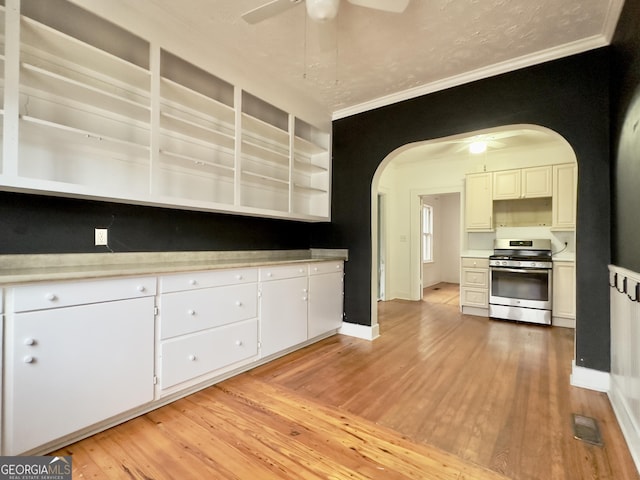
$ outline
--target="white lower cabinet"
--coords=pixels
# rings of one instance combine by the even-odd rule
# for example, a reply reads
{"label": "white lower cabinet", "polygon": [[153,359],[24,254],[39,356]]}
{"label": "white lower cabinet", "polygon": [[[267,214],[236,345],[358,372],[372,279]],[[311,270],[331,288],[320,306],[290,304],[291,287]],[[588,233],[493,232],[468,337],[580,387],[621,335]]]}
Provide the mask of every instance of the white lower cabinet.
{"label": "white lower cabinet", "polygon": [[257,355],[257,318],[235,323],[196,334],[178,338],[163,342],[160,348],[160,367],[162,388],[166,389],[193,379],[199,378],[228,366]]}
{"label": "white lower cabinet", "polygon": [[1,455],[45,453],[141,413],[170,399],[180,397],[247,369],[269,356],[287,351],[334,332],[341,326],[343,306],[343,262],[328,261],[194,272],[138,278],[123,278],[47,283],[5,287],[4,298],[0,288],[0,308],[4,299],[4,330],[0,311],[0,334],[4,334],[0,350],[0,365],[3,369]]}
{"label": "white lower cabinet", "polygon": [[552,314],[553,324],[557,326],[562,326],[571,328],[575,328],[576,309],[575,294],[576,283],[575,272],[575,261],[553,261],[553,283]]}
{"label": "white lower cabinet", "polygon": [[344,279],[342,262],[328,262],[310,266],[308,314],[308,337],[313,338],[340,327],[343,319],[343,285]]}
{"label": "white lower cabinet", "polygon": [[257,288],[257,268],[249,269],[236,269],[169,275],[160,278],[159,314],[159,339],[157,369],[159,397],[201,383],[219,375],[226,370],[240,366],[244,362],[256,360],[258,351]]}
{"label": "white lower cabinet", "polygon": [[[308,280],[306,268],[274,267],[260,269],[260,332],[261,356],[265,357],[284,350],[308,340],[307,324]],[[283,278],[291,275],[294,278]]]}
{"label": "white lower cabinet", "polygon": [[[154,350],[154,296],[82,305],[8,314],[4,395],[5,414],[3,455],[21,454],[153,400]],[[52,298],[57,294],[49,293],[47,298]]]}
{"label": "white lower cabinet", "polygon": [[475,315],[488,316],[489,282],[489,263],[487,258],[472,258],[463,257],[461,260],[461,273],[460,300],[462,312]]}

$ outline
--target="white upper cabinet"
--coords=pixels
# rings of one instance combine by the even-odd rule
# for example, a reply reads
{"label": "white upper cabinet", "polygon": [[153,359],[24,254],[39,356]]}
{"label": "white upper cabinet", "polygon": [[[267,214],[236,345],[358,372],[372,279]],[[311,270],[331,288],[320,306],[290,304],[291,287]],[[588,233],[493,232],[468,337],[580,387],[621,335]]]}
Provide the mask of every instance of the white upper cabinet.
{"label": "white upper cabinet", "polygon": [[575,164],[562,164],[553,166],[554,190],[552,206],[552,230],[566,230],[571,231],[575,229],[576,219],[576,203],[577,181],[577,168]]}
{"label": "white upper cabinet", "polygon": [[521,169],[500,171],[494,172],[493,185],[493,200],[499,200],[529,198],[552,197],[552,166],[544,166]]}
{"label": "white upper cabinet", "polygon": [[493,213],[492,186],[493,174],[488,172],[473,174],[467,174],[465,181],[465,223],[467,231],[493,231]]}
{"label": "white upper cabinet", "polygon": [[330,117],[321,128],[251,94],[205,70],[65,0],[46,2],[38,0],[6,0],[7,7],[0,6],[3,30],[0,81],[9,102],[0,109],[5,139],[0,164],[0,185],[17,190],[165,206],[312,221],[327,221],[330,213]]}

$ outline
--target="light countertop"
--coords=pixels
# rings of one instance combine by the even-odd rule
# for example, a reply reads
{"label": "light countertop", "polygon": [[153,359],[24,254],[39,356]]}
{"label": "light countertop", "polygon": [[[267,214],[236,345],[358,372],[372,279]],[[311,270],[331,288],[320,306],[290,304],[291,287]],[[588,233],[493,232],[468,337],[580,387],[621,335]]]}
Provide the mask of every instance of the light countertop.
{"label": "light countertop", "polygon": [[336,249],[311,249],[307,250],[223,251],[183,252],[145,252],[78,254],[44,254],[0,255],[0,285],[49,281],[90,279],[120,276],[153,275],[232,268],[241,268],[280,264],[317,262],[331,260],[348,260],[348,250]]}

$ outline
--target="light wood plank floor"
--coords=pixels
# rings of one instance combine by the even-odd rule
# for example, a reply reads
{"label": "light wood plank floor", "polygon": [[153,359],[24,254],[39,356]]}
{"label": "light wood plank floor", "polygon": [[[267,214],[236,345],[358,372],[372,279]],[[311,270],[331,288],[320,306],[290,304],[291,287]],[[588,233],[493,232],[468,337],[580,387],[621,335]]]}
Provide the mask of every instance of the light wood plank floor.
{"label": "light wood plank floor", "polygon": [[[568,386],[573,348],[573,331],[489,320],[460,314],[456,306],[435,303],[394,301],[379,304],[381,337],[373,342],[337,335],[131,421],[56,452],[74,455],[74,478],[220,478],[227,479],[310,478],[451,479],[630,480],[639,479],[605,394]],[[603,434],[605,447],[592,446],[572,438],[571,416],[574,412],[597,418]]]}
{"label": "light wood plank floor", "polygon": [[450,305],[459,306],[459,284],[455,283],[441,282],[437,284],[427,287],[423,289],[423,301],[430,303],[441,303]]}

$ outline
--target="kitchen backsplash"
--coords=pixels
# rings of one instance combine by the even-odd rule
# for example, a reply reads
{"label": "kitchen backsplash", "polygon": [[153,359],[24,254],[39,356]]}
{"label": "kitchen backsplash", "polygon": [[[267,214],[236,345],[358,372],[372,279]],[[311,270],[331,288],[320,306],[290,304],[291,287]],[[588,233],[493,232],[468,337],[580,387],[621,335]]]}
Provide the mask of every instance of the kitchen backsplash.
{"label": "kitchen backsplash", "polygon": [[[548,238],[552,240],[552,252],[558,252],[564,249],[563,253],[575,253],[575,236],[573,231],[551,231],[550,227],[535,226],[529,227],[497,227],[494,232],[469,232],[467,240],[467,250],[493,250],[493,241],[497,238],[506,238],[521,239]],[[565,249],[565,242],[567,242],[567,248]]]}

